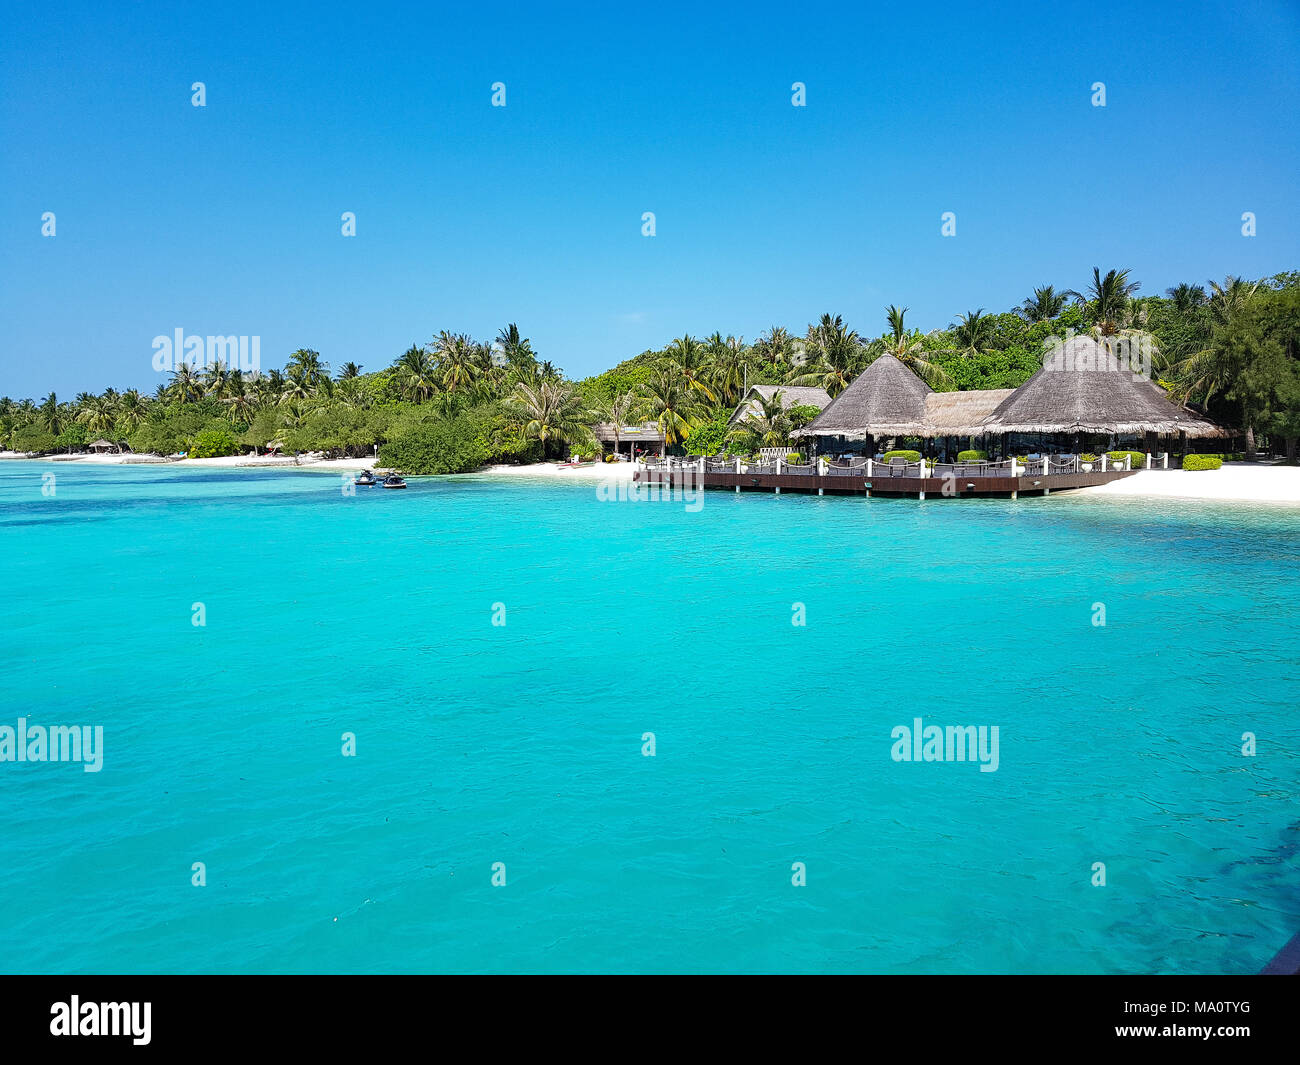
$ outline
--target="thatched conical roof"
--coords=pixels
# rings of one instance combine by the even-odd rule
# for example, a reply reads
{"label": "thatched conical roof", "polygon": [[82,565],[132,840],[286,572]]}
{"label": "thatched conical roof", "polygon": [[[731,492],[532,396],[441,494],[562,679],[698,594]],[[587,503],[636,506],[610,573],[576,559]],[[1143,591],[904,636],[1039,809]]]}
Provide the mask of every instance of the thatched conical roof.
{"label": "thatched conical roof", "polygon": [[1132,369],[1116,364],[1116,360],[1088,336],[1076,336],[1057,348],[1042,368],[997,406],[983,424],[983,433],[1146,433],[1172,434],[1182,432],[1195,437],[1224,435],[1220,428],[1172,402],[1162,388]]}
{"label": "thatched conical roof", "polygon": [[874,360],[806,429],[807,434],[822,436],[840,436],[859,440],[867,435],[880,436],[912,435],[926,432],[926,398],[933,391],[893,355],[885,354]]}

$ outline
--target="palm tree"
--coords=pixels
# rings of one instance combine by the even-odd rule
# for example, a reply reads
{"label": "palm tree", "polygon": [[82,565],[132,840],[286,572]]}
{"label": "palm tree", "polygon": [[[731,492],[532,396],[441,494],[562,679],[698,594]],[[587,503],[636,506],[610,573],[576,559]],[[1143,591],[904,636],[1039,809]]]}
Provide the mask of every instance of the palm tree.
{"label": "palm tree", "polygon": [[809,324],[805,342],[813,360],[810,366],[795,370],[788,377],[788,383],[796,385],[812,385],[823,388],[834,398],[847,387],[864,355],[863,347],[857,333],[845,325],[841,316],[824,313],[817,324]]}
{"label": "palm tree", "polygon": [[1079,299],[1079,294],[1070,289],[1057,293],[1052,285],[1034,288],[1032,297],[1026,298],[1016,313],[1031,324],[1056,318],[1061,314],[1068,300],[1072,298]]}
{"label": "palm tree", "polygon": [[226,395],[222,400],[227,409],[227,417],[233,423],[250,422],[258,406],[255,392],[249,388],[240,371],[236,370],[231,376]]}
{"label": "palm tree", "polygon": [[672,341],[666,349],[666,354],[681,375],[686,379],[689,388],[699,391],[711,402],[717,402],[716,394],[708,387],[706,380],[710,367],[704,346],[688,334]]}
{"label": "palm tree", "polygon": [[1166,289],[1166,294],[1171,301],[1177,313],[1181,316],[1186,317],[1206,302],[1206,292],[1202,286],[1185,283],[1181,283],[1176,286]]}
{"label": "palm tree", "polygon": [[502,354],[508,369],[518,374],[530,371],[537,361],[528,338],[522,338],[518,326],[511,323],[498,332],[496,343]]}
{"label": "palm tree", "polygon": [[719,400],[725,406],[735,406],[747,385],[749,366],[747,356],[749,350],[745,346],[742,338],[728,336],[724,339],[716,332],[708,341],[713,361],[713,384]]}
{"label": "palm tree", "polygon": [[794,353],[795,348],[793,339],[784,327],[774,325],[756,341],[753,347],[754,354],[760,358],[765,359],[774,363],[779,363],[790,360]]}
{"label": "palm tree", "polygon": [[927,357],[919,332],[907,332],[905,325],[905,315],[908,309],[890,305],[886,309],[889,336],[873,342],[868,351],[873,358],[883,353],[894,356],[933,389],[955,388],[955,382],[943,368]]}
{"label": "palm tree", "polygon": [[64,415],[57,400],[56,394],[52,391],[42,400],[36,420],[39,425],[49,432],[57,435],[63,430]]}
{"label": "palm tree", "polygon": [[117,417],[119,425],[125,428],[129,431],[139,426],[146,416],[148,411],[147,403],[137,390],[131,389],[122,394],[119,401]]}
{"label": "palm tree", "polygon": [[309,399],[315,394],[316,382],[310,375],[310,370],[300,364],[295,366],[291,364],[288,370],[284,389],[280,400],[281,404],[301,403]]}
{"label": "palm tree", "polygon": [[229,371],[225,363],[218,359],[200,376],[200,385],[204,396],[211,397],[219,400],[224,399],[229,379]]}
{"label": "palm tree", "polygon": [[349,361],[344,363],[339,372],[338,377],[339,381],[350,380],[360,376],[361,366],[352,361]]}
{"label": "palm tree", "polygon": [[296,372],[299,379],[306,382],[308,386],[314,388],[322,378],[328,379],[328,364],[323,363],[318,352],[310,349],[300,349],[292,353],[286,368],[286,373],[291,376]]}
{"label": "palm tree", "polygon": [[783,404],[783,392],[779,389],[769,398],[757,397],[759,410],[749,412],[728,435],[729,439],[756,438],[759,447],[779,447],[788,446],[793,426],[790,418]]}
{"label": "palm tree", "polygon": [[523,431],[526,438],[541,441],[544,453],[549,442],[573,442],[588,444],[594,440],[589,425],[593,413],[585,408],[580,398],[571,386],[561,381],[545,380],[535,385],[519,382],[506,402],[507,409],[524,420]]}
{"label": "palm tree", "polygon": [[90,433],[102,437],[111,434],[116,420],[116,407],[109,396],[90,396],[78,414],[77,420],[86,426]]}
{"label": "palm tree", "polygon": [[952,326],[960,349],[974,354],[991,346],[995,332],[994,319],[981,308],[960,316],[957,322]]}
{"label": "palm tree", "polygon": [[1094,304],[1094,314],[1095,320],[1103,335],[1111,335],[1118,331],[1119,325],[1131,297],[1140,287],[1140,282],[1128,282],[1129,271],[1111,269],[1103,278],[1098,267],[1094,267],[1093,279],[1089,287],[1089,293]]}
{"label": "palm tree", "polygon": [[464,334],[453,334],[443,329],[434,340],[433,345],[441,377],[442,386],[448,393],[469,387],[481,373],[481,354],[471,338]]}
{"label": "palm tree", "polygon": [[643,408],[664,435],[666,444],[675,445],[684,441],[698,423],[701,404],[696,392],[685,375],[670,368],[663,370],[652,380],[640,386]]}
{"label": "palm tree", "polygon": [[172,371],[169,391],[172,398],[182,405],[192,400],[196,400],[202,397],[203,387],[198,374],[190,363],[182,362]]}
{"label": "palm tree", "polygon": [[1246,306],[1258,289],[1258,283],[1244,281],[1241,277],[1229,275],[1221,286],[1213,280],[1209,282],[1212,292],[1208,299],[1208,306],[1213,320],[1217,325],[1224,326],[1228,325],[1240,310]]}
{"label": "palm tree", "polygon": [[437,366],[427,349],[414,344],[394,362],[396,382],[403,398],[418,404],[427,401],[437,392],[438,384]]}

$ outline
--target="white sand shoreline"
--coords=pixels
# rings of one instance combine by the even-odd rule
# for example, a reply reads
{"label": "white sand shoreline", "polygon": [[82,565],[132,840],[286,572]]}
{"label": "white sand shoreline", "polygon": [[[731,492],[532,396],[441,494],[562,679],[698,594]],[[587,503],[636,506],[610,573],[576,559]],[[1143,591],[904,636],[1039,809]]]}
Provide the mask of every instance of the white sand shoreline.
{"label": "white sand shoreline", "polygon": [[1230,463],[1217,470],[1192,471],[1178,470],[1145,470],[1106,484],[1070,491],[1070,495],[1100,497],[1193,500],[1238,503],[1280,503],[1300,506],[1300,467]]}
{"label": "white sand shoreline", "polygon": [[296,463],[292,457],[278,456],[227,456],[197,459],[164,459],[153,455],[121,454],[89,455],[85,454],[30,456],[11,452],[0,452],[0,460],[25,461],[52,464],[75,464],[109,466],[117,465],[146,466],[173,468],[229,468],[311,470],[325,471],[379,469],[374,458],[313,459],[304,457],[302,461]]}
{"label": "white sand shoreline", "polygon": [[[1169,470],[1142,471],[1104,485],[1068,491],[1069,496],[1213,501],[1229,503],[1264,503],[1300,506],[1300,467],[1239,463],[1228,463],[1218,470],[1195,471]],[[291,458],[238,456],[201,459],[181,459],[164,462],[147,461],[151,456],[125,455],[50,455],[35,457],[0,451],[0,459],[50,464],[131,465],[153,465],[171,468],[276,469],[325,472],[345,470],[380,469],[373,458],[305,459],[296,465]],[[634,469],[632,462],[601,463],[575,468],[552,462],[515,466],[496,465],[475,472],[472,476],[511,480],[567,482],[631,481]]]}

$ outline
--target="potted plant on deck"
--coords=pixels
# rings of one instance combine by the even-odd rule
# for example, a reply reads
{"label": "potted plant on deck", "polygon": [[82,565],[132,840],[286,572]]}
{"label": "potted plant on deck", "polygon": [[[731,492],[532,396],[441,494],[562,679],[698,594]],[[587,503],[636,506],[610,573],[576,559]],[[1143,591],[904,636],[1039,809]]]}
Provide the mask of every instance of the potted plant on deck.
{"label": "potted plant on deck", "polygon": [[1089,473],[1093,471],[1093,464],[1098,457],[1090,453],[1080,454],[1081,471]]}

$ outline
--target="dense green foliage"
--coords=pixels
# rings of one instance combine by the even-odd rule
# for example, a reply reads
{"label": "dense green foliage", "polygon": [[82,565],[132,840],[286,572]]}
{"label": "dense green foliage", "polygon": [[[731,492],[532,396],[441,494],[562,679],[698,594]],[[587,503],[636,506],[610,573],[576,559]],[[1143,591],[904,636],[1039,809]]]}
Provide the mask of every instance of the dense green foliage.
{"label": "dense green foliage", "polygon": [[964,450],[958,452],[957,459],[958,462],[972,462],[987,461],[988,457],[987,451],[981,450]]}
{"label": "dense green foliage", "polygon": [[217,426],[203,429],[196,434],[190,447],[189,458],[208,458],[238,454],[238,447],[229,426]]}
{"label": "dense green foliage", "polygon": [[[594,426],[654,423],[673,450],[690,454],[748,454],[765,447],[794,448],[818,410],[805,405],[786,406],[783,393],[755,404],[733,425],[732,413],[754,384],[818,386],[835,398],[869,363],[888,352],[938,390],[1016,388],[1040,368],[1045,344],[1076,333],[1141,341],[1153,353],[1157,378],[1177,401],[1192,405],[1244,437],[1248,457],[1262,436],[1294,458],[1300,430],[1300,272],[1250,282],[1231,277],[1207,287],[1181,283],[1160,296],[1144,296],[1125,270],[1095,270],[1081,292],[1041,285],[1015,309],[997,313],[966,311],[944,328],[924,333],[907,325],[907,307],[885,307],[879,337],[861,335],[840,317],[825,313],[800,335],[775,325],[752,342],[716,333],[702,339],[687,335],[582,381],[570,382],[510,324],[489,344],[443,330],[426,345],[413,345],[378,372],[366,373],[349,361],[334,378],[318,352],[300,348],[283,368],[249,375],[223,366],[179,367],[153,396],[112,390],[62,403],[52,392],[40,401],[0,399],[0,445],[25,452],[76,451],[99,437],[144,453],[205,455],[277,447],[285,452],[370,457],[412,473],[461,471],[489,462],[520,462],[596,453]],[[909,452],[920,442],[902,440]]]}
{"label": "dense green foliage", "polygon": [[1124,462],[1127,458],[1131,460],[1130,467],[1135,470],[1144,468],[1146,461],[1146,456],[1144,452],[1132,451],[1116,450],[1118,451],[1109,451],[1105,454],[1109,460],[1115,461]]}
{"label": "dense green foliage", "polygon": [[1213,470],[1221,468],[1223,461],[1219,456],[1196,454],[1188,454],[1183,457],[1182,468],[1186,470],[1198,471],[1203,470]]}
{"label": "dense green foliage", "polygon": [[910,463],[920,462],[921,456],[921,452],[913,450],[892,450],[884,453],[881,459],[885,462],[889,462],[894,459],[902,459]]}

